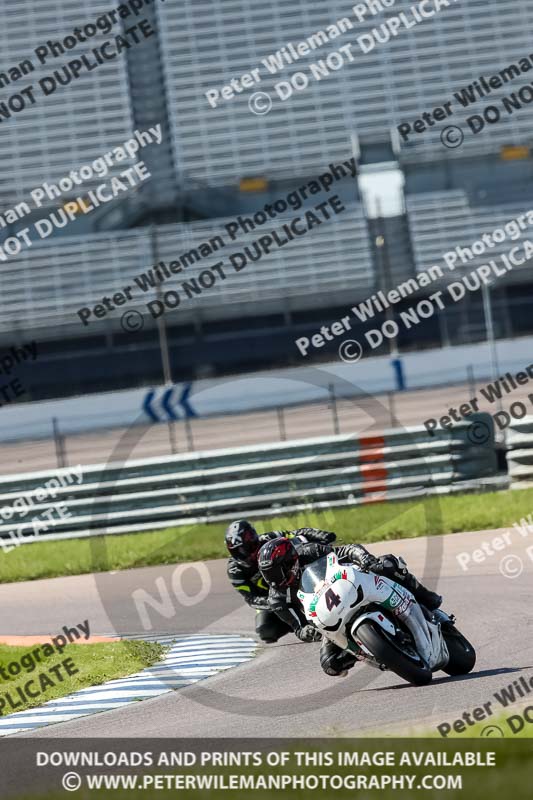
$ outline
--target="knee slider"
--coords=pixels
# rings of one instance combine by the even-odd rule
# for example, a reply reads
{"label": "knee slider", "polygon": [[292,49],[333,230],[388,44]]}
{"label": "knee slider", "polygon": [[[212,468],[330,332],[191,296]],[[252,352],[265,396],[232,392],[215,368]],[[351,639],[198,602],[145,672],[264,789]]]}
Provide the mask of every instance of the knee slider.
{"label": "knee slider", "polygon": [[335,677],[339,676],[343,674],[343,671],[336,670],[330,667],[323,667],[323,670],[328,676]]}
{"label": "knee slider", "polygon": [[322,649],[320,655],[320,664],[322,668],[326,674],[335,674],[338,672],[333,665],[334,665],[337,659],[335,654],[325,649]]}
{"label": "knee slider", "polygon": [[331,676],[335,676],[352,667],[356,663],[356,658],[350,654],[345,652],[332,652],[325,648],[321,653],[320,658],[320,663],[322,668],[325,673]]}

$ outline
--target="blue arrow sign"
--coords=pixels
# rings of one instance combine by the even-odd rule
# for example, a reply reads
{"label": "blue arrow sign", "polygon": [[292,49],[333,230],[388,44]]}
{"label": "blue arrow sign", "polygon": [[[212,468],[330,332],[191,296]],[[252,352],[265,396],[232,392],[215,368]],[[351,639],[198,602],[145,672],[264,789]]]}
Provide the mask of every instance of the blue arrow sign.
{"label": "blue arrow sign", "polygon": [[147,392],[142,404],[142,408],[146,414],[153,422],[176,421],[182,418],[177,411],[177,407],[181,407],[184,418],[191,418],[199,416],[191,405],[189,399],[193,384],[189,382],[183,386],[179,399],[175,402],[174,393],[178,386],[172,386],[164,390],[159,407],[154,405],[157,399],[157,392],[153,389]]}
{"label": "blue arrow sign", "polygon": [[164,393],[161,405],[164,411],[168,414],[168,418],[175,421],[180,418],[175,414],[171,404],[173,392],[174,392],[174,387],[171,387]]}
{"label": "blue arrow sign", "polygon": [[185,413],[185,417],[189,418],[198,416],[194,409],[190,405],[188,398],[192,389],[192,383],[188,382],[184,387],[180,396],[179,403],[183,408]]}
{"label": "blue arrow sign", "polygon": [[150,390],[147,394],[143,402],[142,407],[145,412],[150,419],[154,422],[159,422],[160,420],[158,416],[154,412],[151,406],[153,400],[155,395],[155,390]]}

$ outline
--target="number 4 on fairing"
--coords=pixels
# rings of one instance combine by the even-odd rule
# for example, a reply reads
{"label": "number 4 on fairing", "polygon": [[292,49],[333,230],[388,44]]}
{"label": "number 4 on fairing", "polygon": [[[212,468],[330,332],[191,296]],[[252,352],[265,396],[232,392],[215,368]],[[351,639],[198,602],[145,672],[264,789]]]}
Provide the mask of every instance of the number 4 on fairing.
{"label": "number 4 on fairing", "polygon": [[[307,565],[303,571],[298,596],[302,603],[306,617],[329,640],[343,651],[348,651],[358,659],[381,670],[389,669],[410,683],[416,685],[427,685],[431,680],[434,672],[441,670],[449,675],[464,675],[472,671],[476,662],[475,649],[455,626],[455,619],[439,609],[432,612],[420,606],[408,590],[385,576],[379,576],[359,570],[356,565],[347,564],[339,565],[337,556],[332,552]],[[407,608],[390,602],[396,595],[409,604]]]}
{"label": "number 4 on fairing", "polygon": [[327,609],[331,611],[335,607],[341,603],[341,599],[337,593],[331,588],[325,593],[325,598]]}

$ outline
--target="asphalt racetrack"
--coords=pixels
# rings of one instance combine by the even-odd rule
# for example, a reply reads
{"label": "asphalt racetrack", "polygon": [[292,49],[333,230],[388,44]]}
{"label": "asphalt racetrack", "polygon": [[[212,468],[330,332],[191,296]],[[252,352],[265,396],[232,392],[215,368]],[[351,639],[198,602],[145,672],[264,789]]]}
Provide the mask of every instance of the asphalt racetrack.
{"label": "asphalt racetrack", "polygon": [[[192,686],[125,708],[41,729],[33,735],[43,737],[100,737],[128,735],[134,737],[276,737],[346,735],[374,732],[390,734],[399,729],[434,729],[437,724],[454,719],[493,698],[492,694],[521,676],[528,678],[533,672],[533,635],[530,605],[533,562],[527,554],[528,540],[512,529],[503,540],[504,531],[487,531],[383,543],[371,547],[376,554],[393,552],[404,555],[412,571],[445,596],[444,608],[458,617],[458,626],[477,648],[478,660],[473,673],[465,678],[451,678],[439,672],[429,687],[413,688],[392,674],[358,666],[345,678],[327,678],[319,667],[319,644],[302,644],[291,634],[274,645],[259,646],[256,659]],[[2,617],[2,634],[54,634],[65,625],[89,618],[93,634],[143,633],[140,616],[131,595],[142,588],[156,596],[170,583],[177,567],[163,566],[113,573],[62,578],[0,586],[0,605],[11,610]],[[254,633],[254,615],[227,583],[224,561],[205,562],[209,574],[201,602],[187,608],[176,599],[171,612],[151,609],[152,633]],[[180,589],[191,595],[199,593],[200,572],[180,566]],[[457,561],[457,554],[471,554],[478,547],[484,557],[470,560],[465,572]],[[492,543],[497,535],[504,548],[496,551]]]}

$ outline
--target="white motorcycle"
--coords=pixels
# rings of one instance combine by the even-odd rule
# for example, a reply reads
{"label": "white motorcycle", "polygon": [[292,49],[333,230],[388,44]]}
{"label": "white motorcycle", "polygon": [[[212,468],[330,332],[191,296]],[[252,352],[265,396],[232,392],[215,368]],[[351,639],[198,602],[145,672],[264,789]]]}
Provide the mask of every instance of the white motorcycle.
{"label": "white motorcycle", "polygon": [[361,571],[354,565],[341,565],[334,552],[305,567],[298,596],[303,605],[306,617],[325,637],[363,661],[382,670],[389,669],[407,681],[417,685],[429,684],[435,671],[441,670],[450,675],[466,674],[472,670],[477,659],[474,648],[455,626],[455,618],[440,610],[431,612],[419,605],[410,591],[388,578]]}

